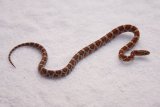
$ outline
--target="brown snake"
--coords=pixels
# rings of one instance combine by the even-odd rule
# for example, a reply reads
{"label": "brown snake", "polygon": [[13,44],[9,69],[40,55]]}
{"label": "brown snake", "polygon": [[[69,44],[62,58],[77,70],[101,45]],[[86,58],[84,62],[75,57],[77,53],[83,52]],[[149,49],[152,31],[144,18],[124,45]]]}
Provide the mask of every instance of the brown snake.
{"label": "brown snake", "polygon": [[76,65],[79,61],[88,55],[92,53],[108,42],[114,38],[118,35],[125,32],[133,32],[134,34],[134,36],[131,41],[124,46],[119,50],[119,58],[124,61],[130,61],[134,59],[134,56],[138,56],[149,55],[150,53],[149,51],[145,50],[133,50],[130,54],[129,56],[124,55],[125,52],[129,50],[133,47],[134,47],[138,40],[139,40],[140,34],[138,28],[135,27],[135,26],[127,24],[128,25],[122,25],[114,29],[104,36],[98,40],[85,47],[76,53],[65,67],[59,70],[47,70],[45,67],[47,60],[47,52],[45,48],[41,45],[37,43],[29,42],[20,44],[13,48],[10,52],[8,58],[10,63],[15,67],[13,63],[12,62],[10,57],[13,51],[18,48],[24,46],[30,46],[36,48],[41,51],[42,55],[42,58],[39,64],[38,69],[40,73],[42,76],[54,78],[61,77],[68,75]]}

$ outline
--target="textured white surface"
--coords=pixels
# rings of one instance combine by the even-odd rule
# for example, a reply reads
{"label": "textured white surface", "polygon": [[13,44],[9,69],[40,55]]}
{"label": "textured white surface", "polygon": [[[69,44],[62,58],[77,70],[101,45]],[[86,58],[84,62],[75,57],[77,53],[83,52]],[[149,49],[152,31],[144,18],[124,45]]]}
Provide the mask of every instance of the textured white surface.
{"label": "textured white surface", "polygon": [[[160,107],[160,49],[158,49],[160,46],[160,1],[156,0],[137,0],[136,2],[133,0],[87,0],[34,0],[0,0],[0,107]],[[71,74],[64,78],[56,80],[48,79],[41,77],[37,70],[37,66],[41,58],[40,54],[37,50],[27,47],[18,49],[11,57],[17,68],[13,68],[9,63],[7,59],[8,54],[11,48],[18,44],[29,41],[37,42],[43,45],[47,49],[49,57],[47,68],[52,69],[58,69],[65,66],[73,55],[79,50],[85,46],[98,39],[114,28],[122,24],[126,24],[127,23],[132,24],[137,26],[141,33],[140,40],[134,49],[147,49],[152,52],[149,56],[141,58],[137,58],[132,62],[127,64],[120,61],[117,56],[118,54],[118,50],[131,39],[133,35],[129,33],[123,34],[118,37],[114,40],[80,62],[75,68]]]}

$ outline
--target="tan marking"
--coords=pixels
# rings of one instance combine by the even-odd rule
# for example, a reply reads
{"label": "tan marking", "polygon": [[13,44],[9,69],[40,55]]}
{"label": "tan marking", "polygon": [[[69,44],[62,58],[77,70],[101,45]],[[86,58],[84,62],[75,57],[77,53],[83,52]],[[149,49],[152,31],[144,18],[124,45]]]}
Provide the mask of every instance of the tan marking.
{"label": "tan marking", "polygon": [[129,30],[131,31],[133,27],[132,24]]}
{"label": "tan marking", "polygon": [[109,32],[113,35],[112,36],[114,35],[113,31]]}
{"label": "tan marking", "polygon": [[72,63],[68,63],[71,65],[71,68],[74,68],[74,64],[73,66]]}
{"label": "tan marking", "polygon": [[137,30],[133,31],[134,33],[140,30],[136,29]]}
{"label": "tan marking", "polygon": [[99,47],[105,44],[104,43],[102,40],[102,39],[99,39],[100,43],[100,46]]}
{"label": "tan marking", "polygon": [[78,55],[76,53],[73,58],[76,60],[78,60]]}
{"label": "tan marking", "polygon": [[116,30],[118,31],[118,34],[121,33],[121,32],[117,26]]}
{"label": "tan marking", "polygon": [[139,39],[139,37],[140,36],[136,35],[133,37]]}
{"label": "tan marking", "polygon": [[124,31],[126,31],[125,25],[123,25]]}
{"label": "tan marking", "polygon": [[110,40],[106,34],[105,38],[106,36],[107,41],[111,41]]}
{"label": "tan marking", "polygon": [[127,45],[123,46],[127,48],[128,51],[129,47]]}
{"label": "tan marking", "polygon": [[77,56],[78,56],[77,60],[80,60],[81,58],[81,56],[78,51]]}
{"label": "tan marking", "polygon": [[86,52],[84,49],[85,48],[82,49],[83,53],[83,57],[85,57],[87,53]]}
{"label": "tan marking", "polygon": [[38,65],[43,67],[45,65],[40,63],[40,64]]}
{"label": "tan marking", "polygon": [[43,58],[47,58],[47,55],[43,55]]}
{"label": "tan marking", "polygon": [[98,47],[94,41],[93,45],[94,44],[96,50]]}
{"label": "tan marking", "polygon": [[125,47],[127,47],[127,50],[130,49],[126,44]]}
{"label": "tan marking", "polygon": [[76,61],[73,57],[72,59],[75,63],[76,65],[77,61],[77,59]]}
{"label": "tan marking", "polygon": [[119,50],[124,53],[125,50],[122,48]]}
{"label": "tan marking", "polygon": [[126,45],[130,48],[128,49],[132,48],[133,44],[130,42]]}
{"label": "tan marking", "polygon": [[89,50],[93,50],[94,49],[90,48],[90,46],[88,46]]}
{"label": "tan marking", "polygon": [[132,43],[134,46],[134,42],[132,41],[129,42]]}

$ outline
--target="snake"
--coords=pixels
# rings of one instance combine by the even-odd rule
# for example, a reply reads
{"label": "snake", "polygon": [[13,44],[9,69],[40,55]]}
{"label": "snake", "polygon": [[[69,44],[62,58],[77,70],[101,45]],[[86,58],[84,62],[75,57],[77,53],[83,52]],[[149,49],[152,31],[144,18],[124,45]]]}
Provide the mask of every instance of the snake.
{"label": "snake", "polygon": [[118,55],[120,60],[125,61],[123,62],[128,62],[134,59],[135,56],[140,56],[149,55],[150,53],[149,51],[145,50],[134,50],[130,52],[130,55],[125,55],[125,53],[135,46],[135,45],[139,39],[140,35],[140,33],[137,27],[133,25],[129,24],[124,24],[126,25],[121,25],[112,30],[108,33],[99,39],[85,47],[80,50],[73,56],[69,62],[64,68],[57,70],[50,70],[45,68],[46,62],[47,64],[48,57],[46,49],[41,45],[38,43],[30,42],[22,43],[16,46],[9,52],[8,59],[11,64],[15,67],[15,66],[11,60],[11,55],[13,52],[15,50],[20,47],[25,46],[29,46],[37,49],[41,52],[42,56],[41,60],[38,66],[38,70],[41,75],[45,77],[54,78],[58,78],[63,77],[67,75],[71,72],[78,62],[98,49],[103,46],[110,41],[119,35],[126,32],[132,32],[134,35],[132,39],[124,46],[120,49]]}

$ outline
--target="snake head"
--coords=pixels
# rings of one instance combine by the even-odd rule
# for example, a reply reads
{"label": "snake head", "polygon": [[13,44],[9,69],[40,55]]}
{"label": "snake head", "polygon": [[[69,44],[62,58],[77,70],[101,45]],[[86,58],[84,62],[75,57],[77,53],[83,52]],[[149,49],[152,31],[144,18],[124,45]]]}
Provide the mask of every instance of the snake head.
{"label": "snake head", "polygon": [[134,52],[136,56],[150,55],[149,54],[151,53],[149,51],[145,50],[135,50]]}

